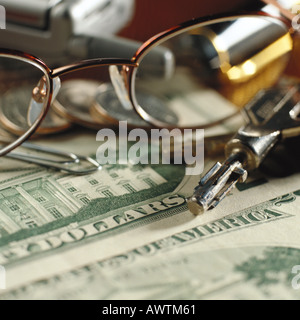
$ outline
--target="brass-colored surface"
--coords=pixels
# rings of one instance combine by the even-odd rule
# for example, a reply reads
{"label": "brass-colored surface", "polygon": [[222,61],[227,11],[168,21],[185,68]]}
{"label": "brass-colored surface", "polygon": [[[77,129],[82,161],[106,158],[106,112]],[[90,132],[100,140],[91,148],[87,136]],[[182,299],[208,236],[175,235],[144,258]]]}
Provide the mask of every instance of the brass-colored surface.
{"label": "brass-colored surface", "polygon": [[233,83],[225,84],[216,89],[222,94],[222,95],[234,104],[240,108],[244,107],[246,103],[247,103],[255,96],[257,92],[263,89],[271,87],[276,84],[282,75],[286,68],[287,64],[289,60],[289,55],[285,55],[280,57],[264,68],[258,73],[246,82],[240,83]]}

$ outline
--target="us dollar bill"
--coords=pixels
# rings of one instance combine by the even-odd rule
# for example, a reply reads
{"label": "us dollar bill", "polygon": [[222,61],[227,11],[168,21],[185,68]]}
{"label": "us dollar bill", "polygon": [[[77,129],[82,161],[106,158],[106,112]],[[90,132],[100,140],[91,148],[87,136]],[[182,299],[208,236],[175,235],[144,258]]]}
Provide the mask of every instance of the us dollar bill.
{"label": "us dollar bill", "polygon": [[[298,234],[300,194],[298,182],[300,177],[297,173],[284,178],[270,178],[260,173],[252,175],[246,184],[240,185],[219,207],[201,216],[195,217],[188,211],[184,198],[190,193],[199,177],[184,176],[184,168],[173,166],[133,168],[115,166],[87,177],[74,177],[28,165],[18,169],[17,164],[1,160],[3,172],[2,188],[1,223],[2,228],[1,247],[1,264],[6,270],[6,289],[0,289],[0,299],[177,299],[296,298],[298,293],[299,240]],[[8,234],[8,220],[4,218],[5,206],[4,201],[9,199],[26,201],[22,204],[22,210],[28,207],[32,218],[36,212],[38,226],[25,228],[22,219],[12,221],[11,225],[19,223],[19,229]],[[109,172],[119,175],[124,183],[130,181],[135,188],[141,187],[132,194],[126,187],[113,196],[106,197],[97,195],[92,198],[95,182],[90,184],[91,179],[98,179],[103,185],[115,186]],[[42,221],[40,210],[50,208],[49,204],[61,205],[66,201],[68,210],[75,210],[68,215],[59,207],[65,215],[52,222],[47,221],[46,210]],[[79,140],[85,146],[82,152],[92,155],[95,145],[85,142],[92,137],[80,135]],[[89,202],[80,201],[83,192],[91,198]],[[152,184],[146,186],[144,179],[151,177]],[[135,177],[142,177],[144,184],[135,182]],[[70,149],[72,139],[67,139]],[[38,201],[38,196],[47,200]],[[75,202],[79,207],[71,207]],[[14,218],[12,213],[6,217]]]}
{"label": "us dollar bill", "polygon": [[[4,158],[0,158],[0,265],[6,269],[8,287],[12,288],[40,277],[43,277],[120,253],[159,237],[161,233],[156,229],[153,233],[149,226],[156,222],[160,223],[168,217],[176,218],[188,212],[184,197],[189,195],[200,176],[185,177],[185,165],[105,165],[100,171],[84,176],[76,176]],[[99,146],[95,132],[72,132],[39,140],[39,144],[64,151],[74,152],[86,156],[94,157]],[[228,102],[209,89],[200,102],[206,107],[210,99],[221,108],[230,109],[235,108]],[[232,122],[207,130],[207,135],[226,134],[232,130]],[[136,232],[140,236],[134,237],[130,235]]]}
{"label": "us dollar bill", "polygon": [[[130,232],[170,216],[186,211],[184,194],[180,192],[180,185],[185,177],[185,165],[106,165],[101,169],[92,174],[81,176],[72,175],[34,165],[8,159],[1,158],[0,195],[0,266],[6,269],[8,287],[12,287],[33,279],[38,275],[35,269],[44,264],[43,276],[68,268],[99,259],[121,252],[137,245],[131,240]],[[64,141],[49,138],[42,141],[43,145],[88,156],[94,157],[99,144],[95,139],[95,133],[72,133],[61,136]],[[16,276],[16,270],[24,270],[21,277]]]}
{"label": "us dollar bill", "polygon": [[[176,232],[117,255],[31,282],[0,295],[1,299],[23,299],[29,297],[33,299],[298,299],[299,294],[300,246],[298,235],[300,195],[300,189],[256,204],[228,214],[213,214],[213,219],[197,219],[190,223],[186,222],[183,228],[175,228]],[[251,190],[261,191],[267,189],[257,186]],[[268,187],[275,186],[269,181]],[[293,180],[299,180],[299,174]]]}
{"label": "us dollar bill", "polygon": [[[0,159],[1,164],[0,199],[0,265],[6,269],[6,289],[0,292],[2,299],[35,298],[131,298],[188,297],[189,283],[199,284],[203,280],[207,289],[195,292],[195,297],[209,298],[208,292],[212,291],[216,282],[224,274],[232,275],[215,287],[222,288],[235,279],[243,283],[235,268],[231,273],[225,267],[236,261],[242,263],[248,260],[238,260],[243,256],[240,252],[249,252],[257,259],[261,257],[263,247],[286,245],[286,248],[298,248],[297,232],[287,232],[297,225],[297,201],[299,175],[295,174],[291,177],[266,179],[264,175],[252,175],[245,185],[240,185],[220,206],[204,215],[196,217],[189,212],[185,201],[199,181],[199,176],[185,176],[185,166],[176,165],[121,165],[104,166],[102,170],[93,174],[78,177],[31,165]],[[73,152],[77,151],[84,155],[94,156],[98,146],[94,133],[72,133],[56,139],[45,139],[42,144]],[[147,280],[151,278],[156,281],[153,287]],[[212,165],[208,160],[206,167]],[[248,251],[249,247],[258,249]],[[277,230],[286,230],[283,234]],[[169,276],[162,278],[169,271]],[[185,276],[180,280],[181,273]]]}
{"label": "us dollar bill", "polygon": [[[15,243],[29,238],[34,234],[38,239],[42,233],[54,236],[55,230],[59,229],[63,232],[70,232],[74,228],[83,227],[82,222],[91,224],[96,217],[98,223],[95,230],[85,229],[86,233],[92,236],[103,231],[108,231],[126,223],[151,214],[167,210],[182,204],[183,200],[168,199],[168,195],[177,187],[184,177],[184,166],[162,165],[107,165],[92,174],[81,176],[70,175],[36,166],[22,164],[2,159],[1,178],[1,205],[0,244],[2,249]],[[18,255],[13,254],[6,257],[1,254],[0,263],[5,264],[18,260]],[[90,145],[89,155],[95,156],[91,153],[96,151],[96,144],[87,143],[82,137],[85,145]],[[71,151],[77,145],[72,145],[69,140],[68,146]],[[133,211],[138,205],[142,206],[139,211]],[[92,135],[86,139],[96,139]],[[80,152],[87,153],[85,149]],[[115,212],[109,215],[108,212]],[[127,211],[122,209],[127,207]]]}

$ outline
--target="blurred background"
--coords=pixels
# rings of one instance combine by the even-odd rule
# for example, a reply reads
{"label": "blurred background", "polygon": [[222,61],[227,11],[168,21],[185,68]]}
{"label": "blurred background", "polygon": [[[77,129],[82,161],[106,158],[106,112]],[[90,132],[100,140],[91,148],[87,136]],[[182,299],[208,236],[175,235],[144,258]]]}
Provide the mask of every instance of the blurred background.
{"label": "blurred background", "polygon": [[203,16],[224,12],[230,12],[239,9],[243,9],[251,4],[259,2],[255,0],[232,0],[228,1],[214,0],[209,1],[189,0],[181,1],[183,0],[137,0],[135,3],[135,10],[133,18],[129,24],[120,33],[120,35],[140,41],[144,41],[157,33],[187,20]]}

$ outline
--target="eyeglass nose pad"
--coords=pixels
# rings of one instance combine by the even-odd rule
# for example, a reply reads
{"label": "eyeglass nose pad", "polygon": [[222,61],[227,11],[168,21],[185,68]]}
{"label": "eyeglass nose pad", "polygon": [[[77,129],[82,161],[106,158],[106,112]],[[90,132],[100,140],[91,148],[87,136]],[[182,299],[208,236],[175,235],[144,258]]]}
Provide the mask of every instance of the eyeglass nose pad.
{"label": "eyeglass nose pad", "polygon": [[[32,126],[35,121],[39,118],[42,112],[47,94],[46,80],[45,77],[41,77],[43,78],[38,82],[37,86],[33,89],[32,93],[32,97],[30,102],[29,107],[27,114],[27,122],[29,126]],[[53,91],[51,102],[52,103],[55,99],[61,87],[61,82],[59,77],[55,77],[57,78],[51,79],[49,80],[52,81]]]}
{"label": "eyeglass nose pad", "polygon": [[132,110],[134,108],[133,107],[129,98],[128,93],[128,92],[125,85],[123,76],[120,73],[116,65],[112,65],[110,66],[109,67],[109,72],[111,80],[112,83],[116,93],[124,109],[128,110]]}

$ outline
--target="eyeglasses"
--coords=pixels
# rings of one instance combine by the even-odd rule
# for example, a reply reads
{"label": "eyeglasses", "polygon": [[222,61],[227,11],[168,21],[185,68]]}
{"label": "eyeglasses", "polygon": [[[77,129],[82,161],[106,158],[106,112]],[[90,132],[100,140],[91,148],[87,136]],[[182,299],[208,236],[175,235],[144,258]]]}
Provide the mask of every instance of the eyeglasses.
{"label": "eyeglasses", "polygon": [[[137,126],[175,128],[205,128],[217,125],[229,119],[240,110],[230,102],[225,109],[211,98],[208,86],[221,89],[228,87],[241,86],[255,77],[260,77],[268,68],[273,70],[262,86],[271,85],[276,82],[286,66],[293,47],[293,42],[290,30],[290,21],[277,14],[273,15],[272,8],[271,13],[264,12],[244,13],[233,15],[224,14],[212,17],[204,17],[187,22],[154,36],[140,47],[131,60],[112,58],[86,60],[72,65],[51,69],[41,60],[31,55],[19,51],[0,49],[0,123],[14,132],[15,138],[10,143],[4,144],[0,150],[1,157],[21,144],[33,134],[51,130],[51,126],[47,125],[52,109],[62,110],[67,103],[59,94],[68,86],[72,89],[72,81],[78,80],[93,83],[93,101],[89,103],[86,122],[97,128],[105,127],[110,118],[116,119],[120,114],[110,102],[108,92],[118,99],[118,103],[137,118]],[[251,89],[253,95],[262,87],[261,83],[256,83]],[[68,125],[61,120],[60,126],[67,129]]]}

